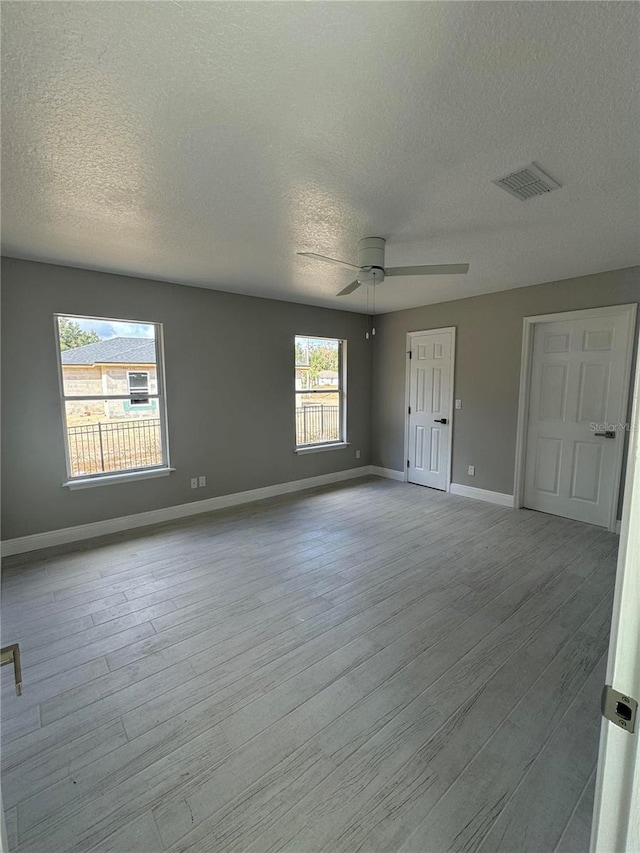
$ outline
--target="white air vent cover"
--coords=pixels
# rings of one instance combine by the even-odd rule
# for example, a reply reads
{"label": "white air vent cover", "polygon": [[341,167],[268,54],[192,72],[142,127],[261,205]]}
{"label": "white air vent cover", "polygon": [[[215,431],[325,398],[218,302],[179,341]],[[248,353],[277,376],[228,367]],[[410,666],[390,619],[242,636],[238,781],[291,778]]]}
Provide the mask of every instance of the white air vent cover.
{"label": "white air vent cover", "polygon": [[534,163],[498,179],[493,179],[493,183],[505,190],[515,197],[523,201],[559,188],[561,186]]}

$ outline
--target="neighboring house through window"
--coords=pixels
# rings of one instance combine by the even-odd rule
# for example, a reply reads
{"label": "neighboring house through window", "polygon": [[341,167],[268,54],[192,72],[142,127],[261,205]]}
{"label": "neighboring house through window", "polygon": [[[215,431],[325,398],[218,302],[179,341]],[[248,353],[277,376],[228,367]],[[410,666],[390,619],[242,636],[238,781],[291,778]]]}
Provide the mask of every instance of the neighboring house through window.
{"label": "neighboring house through window", "polygon": [[346,409],[345,376],[346,340],[303,336],[295,336],[295,415],[296,447],[301,448],[342,443],[346,441]]}
{"label": "neighboring house through window", "polygon": [[165,418],[162,341],[162,330],[160,324],[75,316],[55,315],[59,358],[61,399],[69,481],[104,478],[119,473],[149,470],[168,467],[168,449]]}

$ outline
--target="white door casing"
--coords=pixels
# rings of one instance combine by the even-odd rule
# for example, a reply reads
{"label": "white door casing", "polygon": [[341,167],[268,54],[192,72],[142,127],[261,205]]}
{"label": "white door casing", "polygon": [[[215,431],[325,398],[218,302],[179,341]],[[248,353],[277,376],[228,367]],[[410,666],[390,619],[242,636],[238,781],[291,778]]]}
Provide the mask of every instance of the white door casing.
{"label": "white door casing", "polygon": [[448,491],[450,483],[453,379],[455,342],[455,328],[408,333],[408,348],[407,471],[408,482]]}
{"label": "white door casing", "polygon": [[[640,351],[636,360],[635,383],[623,508],[606,679],[606,684],[636,699],[640,699],[640,548]],[[640,731],[631,734],[603,717],[601,731],[590,853],[638,853],[640,849]]]}
{"label": "white door casing", "polygon": [[628,390],[628,366],[633,333],[634,312],[614,308],[562,315],[554,315],[553,320],[536,322],[533,331],[526,439],[523,502],[526,507],[602,526],[610,526],[616,509]]}

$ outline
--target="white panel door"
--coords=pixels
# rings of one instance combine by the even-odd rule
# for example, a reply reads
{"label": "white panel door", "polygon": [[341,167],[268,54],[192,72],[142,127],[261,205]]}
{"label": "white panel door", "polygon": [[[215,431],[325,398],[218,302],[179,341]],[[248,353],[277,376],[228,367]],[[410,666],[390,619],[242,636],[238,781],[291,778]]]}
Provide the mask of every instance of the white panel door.
{"label": "white panel door", "polygon": [[453,330],[442,330],[411,336],[410,381],[408,422],[408,482],[443,490],[447,490],[448,482],[451,425],[450,416],[452,388]]}
{"label": "white panel door", "polygon": [[629,315],[614,315],[537,324],[534,333],[527,438],[524,497],[526,507],[602,526],[608,526],[613,502],[617,497],[615,486],[618,454],[617,443],[624,441],[625,362],[631,327]]}

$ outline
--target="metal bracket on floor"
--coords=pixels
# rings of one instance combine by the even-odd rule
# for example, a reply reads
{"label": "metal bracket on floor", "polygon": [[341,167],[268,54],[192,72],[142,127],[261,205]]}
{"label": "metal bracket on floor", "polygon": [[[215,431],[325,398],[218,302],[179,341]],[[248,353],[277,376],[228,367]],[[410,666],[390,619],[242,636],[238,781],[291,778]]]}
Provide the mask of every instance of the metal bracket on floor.
{"label": "metal bracket on floor", "polygon": [[0,649],[0,667],[9,664],[13,664],[14,668],[14,672],[16,695],[20,697],[23,693],[21,662],[19,644],[16,643]]}

